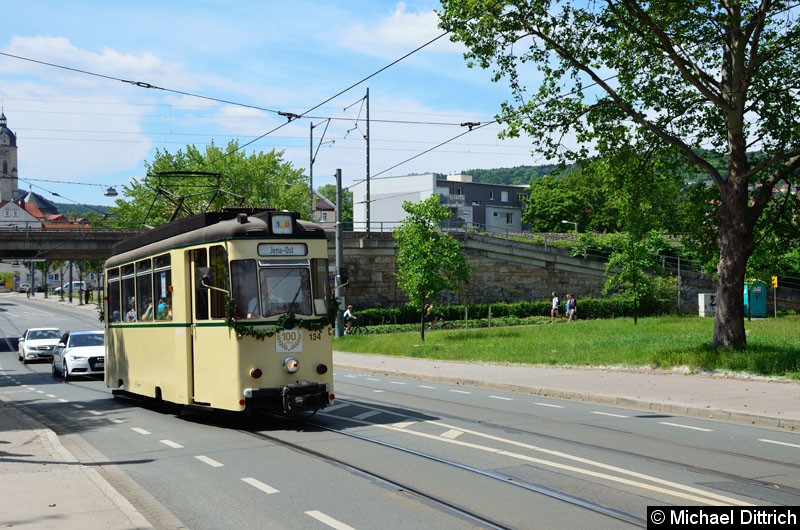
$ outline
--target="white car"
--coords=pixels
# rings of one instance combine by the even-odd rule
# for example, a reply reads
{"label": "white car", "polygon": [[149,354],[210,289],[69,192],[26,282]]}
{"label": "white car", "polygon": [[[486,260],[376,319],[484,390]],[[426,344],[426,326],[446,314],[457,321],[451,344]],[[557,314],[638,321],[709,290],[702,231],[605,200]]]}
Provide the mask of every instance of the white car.
{"label": "white car", "polygon": [[30,328],[24,331],[18,342],[18,359],[25,364],[29,362],[44,361],[51,361],[54,347],[59,343],[62,333],[59,328]]}
{"label": "white car", "polygon": [[52,374],[54,378],[61,375],[65,381],[76,375],[104,375],[105,348],[104,343],[104,333],[101,329],[96,331],[73,331],[64,333],[53,352]]}
{"label": "white car", "polygon": [[[85,281],[72,281],[72,287],[73,295],[77,295],[81,293],[87,289],[87,285]],[[63,290],[65,294],[69,292],[70,284],[68,283],[63,285]],[[53,293],[60,294],[62,290],[62,286],[58,286],[53,289]]]}

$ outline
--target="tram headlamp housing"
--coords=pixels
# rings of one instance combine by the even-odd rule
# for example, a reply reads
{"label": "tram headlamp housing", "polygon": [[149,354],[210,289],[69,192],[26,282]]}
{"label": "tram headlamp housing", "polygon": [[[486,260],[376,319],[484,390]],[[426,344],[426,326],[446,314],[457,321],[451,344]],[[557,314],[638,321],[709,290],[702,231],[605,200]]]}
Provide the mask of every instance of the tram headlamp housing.
{"label": "tram headlamp housing", "polygon": [[288,357],[283,360],[283,368],[286,373],[292,374],[296,373],[299,369],[299,360],[295,357]]}

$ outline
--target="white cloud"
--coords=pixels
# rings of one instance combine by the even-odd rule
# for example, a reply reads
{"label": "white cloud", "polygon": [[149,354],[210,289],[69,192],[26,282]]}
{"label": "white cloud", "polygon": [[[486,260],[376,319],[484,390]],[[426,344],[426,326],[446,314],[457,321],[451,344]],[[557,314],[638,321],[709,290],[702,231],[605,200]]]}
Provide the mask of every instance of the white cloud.
{"label": "white cloud", "polygon": [[[372,56],[393,59],[405,53],[409,52],[441,35],[444,31],[438,27],[439,18],[433,10],[422,10],[415,12],[407,12],[405,4],[401,2],[397,4],[392,12],[386,17],[373,26],[367,28],[361,23],[352,24],[343,33],[342,46]],[[446,36],[425,48],[427,52],[461,53],[461,47],[450,42]]]}

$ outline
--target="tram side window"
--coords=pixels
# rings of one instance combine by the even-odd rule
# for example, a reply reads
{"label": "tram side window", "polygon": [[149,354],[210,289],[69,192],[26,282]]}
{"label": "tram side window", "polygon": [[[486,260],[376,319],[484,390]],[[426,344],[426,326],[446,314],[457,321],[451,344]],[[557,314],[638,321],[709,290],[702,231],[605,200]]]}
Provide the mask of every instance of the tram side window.
{"label": "tram side window", "polygon": [[154,289],[156,297],[155,316],[155,320],[172,320],[172,308],[171,260],[170,254],[154,257],[154,271],[153,275],[154,281]]}
{"label": "tram side window", "polygon": [[311,259],[313,299],[315,313],[322,316],[328,314],[329,286],[328,259]]}
{"label": "tram side window", "polygon": [[232,293],[235,303],[235,318],[259,318],[261,314],[259,304],[258,284],[256,264],[255,260],[236,260],[232,261],[230,266],[231,270]]}
{"label": "tram side window", "polygon": [[198,269],[208,267],[206,248],[201,249],[192,250],[192,259],[195,272],[195,297],[194,301],[195,319],[200,320],[208,320],[208,295],[209,289],[201,287],[201,274]]}
{"label": "tram side window", "polygon": [[121,297],[122,311],[122,320],[128,322],[135,322],[137,318],[134,273],[134,265],[124,265],[121,270],[122,274],[122,293]]}
{"label": "tram side window", "polygon": [[109,322],[121,322],[123,314],[121,307],[120,283],[120,273],[119,269],[109,269],[106,273],[107,284],[106,288],[107,302],[107,317]]}
{"label": "tram side window", "polygon": [[136,295],[137,309],[139,316],[139,320],[148,321],[153,319],[154,307],[153,300],[152,277],[152,265],[150,260],[146,259],[136,263]]}
{"label": "tram side window", "polygon": [[[228,261],[228,254],[226,249],[221,245],[217,245],[210,248],[209,254],[211,271],[212,285],[218,288],[230,292]],[[211,302],[211,318],[226,318],[226,300],[225,293],[217,290],[210,290]]]}

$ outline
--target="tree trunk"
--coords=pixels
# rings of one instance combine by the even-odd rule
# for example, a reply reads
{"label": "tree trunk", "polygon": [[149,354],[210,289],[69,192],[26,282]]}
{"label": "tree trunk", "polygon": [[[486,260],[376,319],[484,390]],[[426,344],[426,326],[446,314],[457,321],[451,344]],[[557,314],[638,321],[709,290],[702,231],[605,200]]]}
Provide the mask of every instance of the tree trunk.
{"label": "tree trunk", "polygon": [[746,342],[744,323],[744,306],[743,291],[747,262],[755,248],[753,232],[757,215],[749,209],[748,200],[747,180],[734,178],[732,174],[721,188],[721,203],[718,211],[719,227],[719,241],[720,257],[718,265],[718,279],[717,302],[715,314],[713,342],[714,346],[732,349],[744,349]]}

